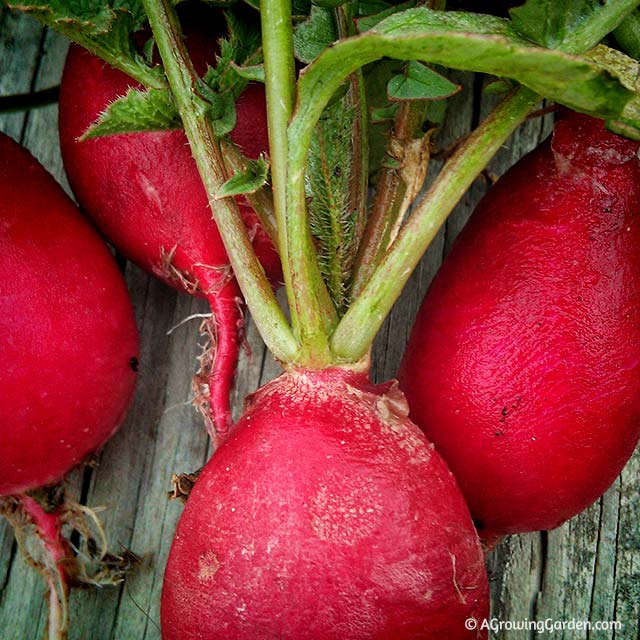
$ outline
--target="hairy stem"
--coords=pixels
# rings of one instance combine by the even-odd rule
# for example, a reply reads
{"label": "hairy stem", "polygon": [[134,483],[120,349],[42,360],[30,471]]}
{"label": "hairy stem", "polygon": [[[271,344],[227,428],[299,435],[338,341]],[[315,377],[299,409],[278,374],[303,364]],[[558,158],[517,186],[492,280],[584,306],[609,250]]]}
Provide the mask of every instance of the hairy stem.
{"label": "hairy stem", "polygon": [[[354,252],[361,245],[367,222],[369,171],[369,118],[364,77],[361,68],[350,76],[349,81],[350,86],[347,95],[347,102],[354,110],[354,118],[352,132],[353,156],[353,167],[351,179],[349,210],[355,212],[355,226],[353,234],[353,242]],[[353,36],[357,33],[353,19],[352,10],[349,3],[338,7],[335,12],[339,38]],[[346,268],[353,273],[353,263],[343,266],[343,272]],[[353,288],[351,282],[345,283],[349,289]],[[353,257],[354,262],[358,257]]]}
{"label": "hairy stem", "polygon": [[298,345],[253,249],[233,198],[215,199],[216,194],[228,178],[219,144],[208,119],[208,102],[199,91],[200,82],[187,53],[181,34],[180,26],[172,4],[169,0],[142,0],[165,68],[168,81],[182,119],[187,137],[207,193],[212,211],[240,287],[263,339],[276,358],[285,362],[295,361],[298,351]]}
{"label": "hairy stem", "polygon": [[455,152],[444,167],[437,181],[416,206],[414,213],[402,229],[392,247],[388,250],[360,295],[354,302],[341,321],[332,338],[332,348],[337,356],[346,361],[356,361],[365,355],[378,330],[424,252],[449,214],[472,183],[500,147],[539,101],[539,96],[527,88],[520,88],[504,100]]}

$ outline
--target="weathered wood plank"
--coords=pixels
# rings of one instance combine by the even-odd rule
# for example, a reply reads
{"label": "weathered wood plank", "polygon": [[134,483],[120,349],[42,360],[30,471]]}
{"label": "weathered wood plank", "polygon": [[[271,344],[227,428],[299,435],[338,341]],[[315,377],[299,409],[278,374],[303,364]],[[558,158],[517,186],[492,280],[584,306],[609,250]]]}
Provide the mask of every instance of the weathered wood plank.
{"label": "weathered wood plank", "polygon": [[[124,426],[101,454],[98,469],[73,473],[69,483],[71,496],[84,498],[90,506],[107,506],[101,517],[112,546],[123,545],[141,556],[142,564],[133,571],[123,586],[73,592],[71,640],[157,640],[162,573],[173,530],[183,506],[166,499],[171,473],[196,470],[208,456],[208,443],[199,418],[190,405],[192,375],[196,367],[198,319],[191,320],[167,335],[168,329],[192,314],[206,312],[206,304],[170,290],[129,264],[125,273],[134,304],[142,341],[141,370],[137,395]],[[555,632],[541,636],[563,639],[640,639],[640,455],[636,455],[602,501],[554,532],[512,537],[502,542],[488,559],[492,584],[493,614],[498,620],[618,620],[625,624],[623,631]],[[471,188],[430,248],[377,338],[372,356],[373,376],[379,381],[395,375],[418,305],[436,270],[488,185],[480,179]],[[58,82],[67,45],[62,38],[42,31],[35,21],[0,10],[0,93],[7,94],[52,86]],[[0,524],[0,637],[9,640],[37,639],[43,635],[46,613],[41,582],[16,553],[12,535],[4,524]],[[25,143],[64,185],[64,180],[57,143],[55,106],[23,114],[0,115],[0,129]],[[445,147],[469,130],[497,99],[481,95],[479,82],[464,74],[457,74],[465,89],[453,99],[446,128],[436,140]],[[246,339],[252,355],[242,354],[234,396],[237,415],[244,397],[280,371],[249,319]],[[501,150],[489,169],[498,175],[549,132],[549,118],[528,122]],[[539,637],[534,631],[501,631],[492,636],[497,640],[516,640]],[[436,161],[429,174],[431,179],[439,165]]]}

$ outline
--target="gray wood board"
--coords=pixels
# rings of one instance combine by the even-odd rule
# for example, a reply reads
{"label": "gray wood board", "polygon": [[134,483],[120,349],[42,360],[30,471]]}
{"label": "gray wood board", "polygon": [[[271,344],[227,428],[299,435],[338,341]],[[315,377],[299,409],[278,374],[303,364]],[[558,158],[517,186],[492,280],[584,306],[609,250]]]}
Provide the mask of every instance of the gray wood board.
{"label": "gray wood board", "polygon": [[[199,417],[190,405],[191,383],[199,348],[198,320],[190,320],[167,336],[167,332],[187,316],[208,311],[205,304],[169,289],[128,263],[123,269],[135,307],[142,344],[140,377],[135,401],[122,428],[100,454],[98,467],[75,471],[68,479],[69,493],[93,507],[106,506],[100,515],[112,546],[130,548],[144,560],[119,587],[74,591],[71,598],[72,615],[71,640],[150,640],[159,638],[159,604],[163,570],[173,531],[182,509],[181,503],[166,499],[171,473],[197,470],[209,455],[208,443]],[[622,630],[544,632],[502,629],[491,635],[497,640],[518,640],[526,638],[637,640],[640,636],[640,455],[635,456],[605,496],[588,510],[557,530],[513,537],[503,541],[488,559],[492,590],[492,615],[499,621],[549,620],[620,621],[624,626]],[[42,28],[33,19],[0,9],[0,94],[22,93],[58,84],[67,47],[64,39]],[[379,380],[394,376],[422,296],[461,228],[488,185],[480,179],[469,190],[421,262],[377,338],[373,356],[373,376]],[[46,619],[44,589],[38,576],[23,562],[8,525],[0,523],[0,637],[4,640],[36,640],[43,636]],[[53,105],[26,113],[0,114],[0,129],[28,147],[67,189],[57,144],[57,108]],[[436,142],[443,147],[468,131],[496,100],[483,95],[479,81],[465,74],[456,74],[465,89],[452,100],[446,125]],[[250,319],[247,326],[247,341],[251,351],[242,355],[234,397],[236,414],[241,408],[242,398],[278,373],[278,366],[266,351]],[[501,150],[489,168],[498,176],[525,152],[534,147],[550,130],[549,118],[528,121]],[[436,161],[429,174],[432,178],[439,165]]]}

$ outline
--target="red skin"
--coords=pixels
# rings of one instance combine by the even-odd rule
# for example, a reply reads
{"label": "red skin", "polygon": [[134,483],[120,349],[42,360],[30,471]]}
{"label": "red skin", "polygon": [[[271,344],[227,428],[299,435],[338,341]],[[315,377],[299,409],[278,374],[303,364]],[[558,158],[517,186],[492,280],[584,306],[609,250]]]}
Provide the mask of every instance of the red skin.
{"label": "red skin", "polygon": [[134,315],[123,278],[107,248],[67,196],[45,169],[22,147],[0,133],[0,331],[3,346],[0,350],[0,495],[16,494],[60,480],[69,470],[102,445],[113,434],[124,415],[133,394],[139,348]]}
{"label": "red skin", "polygon": [[482,534],[488,536],[554,528],[587,507],[607,490],[634,450],[640,434],[640,170],[637,156],[638,144],[606,132],[601,122],[574,113],[557,123],[553,139],[522,159],[492,188],[473,215],[427,293],[409,341],[399,377],[410,404],[412,419],[425,430],[458,479]]}
{"label": "red skin", "polygon": [[[193,293],[197,282],[198,295],[207,296],[216,319],[217,351],[210,382],[212,418],[221,434],[230,426],[229,393],[235,372],[242,326],[241,294],[232,274],[224,247],[210,210],[207,197],[185,135],[181,130],[116,135],[82,142],[77,141],[109,103],[132,87],[141,87],[135,81],[77,46],[71,46],[65,66],[60,93],[59,118],[61,149],[65,167],[72,189],[82,207],[108,239],[127,257],[169,284]],[[230,137],[249,157],[256,158],[268,149],[265,97],[262,85],[249,85],[237,102],[237,125]],[[281,276],[279,259],[253,211],[244,200],[238,199],[240,211],[253,237],[254,246],[267,274],[276,282]],[[188,47],[198,72],[205,73],[207,61],[213,64],[215,38],[201,29],[189,29]],[[184,276],[182,282],[169,264]]]}
{"label": "red skin", "polygon": [[455,640],[482,638],[487,634],[465,630],[464,622],[469,616],[480,620],[488,615],[488,585],[481,548],[466,505],[451,473],[421,432],[407,419],[408,406],[396,383],[373,386],[365,375],[332,368],[324,371],[295,371],[284,374],[253,394],[233,434],[208,462],[190,495],[175,536],[165,572],[161,616],[163,640],[345,640]]}

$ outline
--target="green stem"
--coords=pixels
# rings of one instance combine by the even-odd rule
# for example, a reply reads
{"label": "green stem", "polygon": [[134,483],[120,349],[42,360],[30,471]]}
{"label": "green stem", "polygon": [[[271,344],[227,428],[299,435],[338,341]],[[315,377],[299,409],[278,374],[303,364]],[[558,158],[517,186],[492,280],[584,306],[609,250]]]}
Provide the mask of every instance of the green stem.
{"label": "green stem", "polygon": [[[302,346],[302,353],[297,361],[308,366],[324,366],[330,362],[328,335],[335,325],[335,311],[320,272],[308,222],[308,217],[305,199],[294,201],[288,200],[288,157],[289,141],[287,137],[288,124],[292,114],[295,94],[293,44],[290,0],[261,0],[262,38],[265,69],[267,106],[274,201],[280,249],[283,260],[283,270],[294,330]],[[304,169],[301,178],[304,189]]]}
{"label": "green stem", "polygon": [[[358,256],[354,273],[352,296],[357,297],[361,292],[393,240],[393,233],[397,228],[405,211],[403,205],[408,186],[399,168],[385,167],[381,173],[374,201]],[[404,149],[421,134],[426,108],[426,101],[412,101],[401,104],[395,119],[387,154],[402,164],[404,158],[395,158],[395,149]]]}
{"label": "green stem", "polygon": [[[471,134],[448,161],[438,178],[422,199],[394,243],[386,253],[362,292],[342,319],[331,339],[331,347],[336,356],[346,361],[356,361],[366,353],[380,327],[430,242],[459,200],[500,147],[528,114],[540,98],[529,89],[521,87],[504,100],[478,129]],[[592,18],[575,30],[559,49],[568,53],[580,53],[593,47],[608,33],[617,27],[638,5],[638,0],[621,0],[616,3],[611,2],[599,9]]]}
{"label": "green stem", "polygon": [[181,34],[180,25],[170,0],[142,0],[164,65],[168,81],[182,119],[187,137],[207,193],[214,218],[221,235],[237,279],[258,329],[268,347],[277,359],[287,362],[295,361],[298,350],[298,346],[250,242],[233,198],[215,200],[215,195],[228,178],[218,141],[212,130],[207,114],[209,105],[206,99],[198,91],[200,82],[187,53]]}
{"label": "green stem", "polygon": [[640,59],[640,11],[637,10],[632,13],[617,27],[613,33],[616,40],[625,53],[637,60]]}
{"label": "green stem", "polygon": [[444,167],[437,182],[431,187],[416,207],[412,216],[402,229],[396,241],[385,255],[361,294],[354,302],[341,321],[332,338],[332,349],[337,356],[345,361],[356,361],[365,355],[377,332],[422,255],[452,210],[484,167],[540,99],[538,95],[523,86],[506,98],[457,150]]}
{"label": "green stem", "polygon": [[594,15],[592,19],[588,20],[575,29],[563,42],[558,48],[565,53],[578,54],[587,51],[597,45],[603,37],[618,27],[624,19],[628,17],[639,4],[638,0],[625,0],[611,1],[601,7]]}
{"label": "green stem", "polygon": [[287,255],[286,198],[287,160],[288,149],[286,131],[293,109],[295,97],[295,72],[293,52],[293,37],[291,27],[291,3],[279,0],[262,0],[261,5],[262,37],[265,72],[272,188],[274,196],[274,207],[280,251],[283,258],[283,269],[287,286],[290,280]]}

